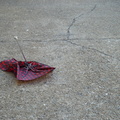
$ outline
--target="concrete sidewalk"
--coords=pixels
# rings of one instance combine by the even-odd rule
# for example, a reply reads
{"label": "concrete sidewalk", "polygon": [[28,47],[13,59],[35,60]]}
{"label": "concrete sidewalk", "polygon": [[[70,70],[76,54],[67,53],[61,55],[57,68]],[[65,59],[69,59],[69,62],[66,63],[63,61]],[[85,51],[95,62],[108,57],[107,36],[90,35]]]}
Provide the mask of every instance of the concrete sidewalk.
{"label": "concrete sidewalk", "polygon": [[57,68],[54,71],[46,76],[30,82],[23,82],[16,80],[13,74],[0,71],[0,120],[119,120],[120,118],[120,0],[0,0],[0,61],[13,58],[20,60],[24,60],[17,45],[13,36],[17,36],[23,50],[27,59],[40,62]]}

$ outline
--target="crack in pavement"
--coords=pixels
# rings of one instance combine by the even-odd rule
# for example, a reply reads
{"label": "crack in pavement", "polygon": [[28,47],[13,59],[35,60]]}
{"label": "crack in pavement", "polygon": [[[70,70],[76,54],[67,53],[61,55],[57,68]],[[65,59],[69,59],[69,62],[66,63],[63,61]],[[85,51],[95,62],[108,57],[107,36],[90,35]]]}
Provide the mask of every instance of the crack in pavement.
{"label": "crack in pavement", "polygon": [[[83,41],[95,41],[93,40],[99,41],[97,40],[105,41],[109,40],[110,41],[120,41],[120,38],[72,38],[68,40],[71,41],[69,40],[74,41],[78,41],[76,40]],[[49,39],[45,40],[35,39],[24,39],[19,41],[28,42],[26,41],[31,42],[55,42],[53,41],[58,42],[65,40],[67,39]],[[13,42],[15,41],[9,41],[5,39],[6,40],[0,40],[0,43],[6,43],[9,42],[7,43]]]}
{"label": "crack in pavement", "polygon": [[95,10],[95,9],[97,5],[95,5],[90,11],[84,14],[83,13],[78,16],[74,18],[73,19],[67,30],[67,40],[69,40],[70,34],[70,30],[72,26],[73,26],[77,19],[86,14],[88,14]]}
{"label": "crack in pavement", "polygon": [[[73,45],[83,48],[95,51],[106,56],[116,59],[119,61],[120,61],[120,59],[113,56],[104,52],[94,48],[90,47],[89,47],[82,45],[72,42],[74,40],[80,40],[80,38],[75,38],[77,39],[73,38],[75,39],[68,39],[70,40],[64,39],[56,39],[58,40],[54,39],[51,39],[43,41],[44,40],[22,40],[20,41],[27,42],[57,42],[64,41]],[[104,40],[111,39],[115,40],[118,39],[116,40],[120,39],[120,38],[100,38],[97,40]],[[0,42],[2,43],[6,43],[15,42],[13,41],[1,40]],[[82,40],[86,40],[88,39],[84,39]],[[89,40],[93,40],[95,39],[91,39]]]}
{"label": "crack in pavement", "polygon": [[91,10],[91,11],[87,13],[89,13],[95,10],[97,5],[95,5]]}
{"label": "crack in pavement", "polygon": [[84,15],[85,14],[82,14],[74,18],[72,22],[69,26],[67,30],[67,39],[69,39],[70,34],[70,30],[73,25],[76,21],[76,19]]}
{"label": "crack in pavement", "polygon": [[89,47],[83,46],[79,44],[73,43],[73,42],[69,40],[70,41],[67,40],[63,40],[67,42],[68,42],[73,45],[81,47],[83,50],[83,48],[95,51],[106,56],[113,58],[119,61],[120,61],[120,59],[106,53],[97,49]]}
{"label": "crack in pavement", "polygon": [[[120,61],[120,59],[118,58],[113,57],[113,56],[106,53],[102,51],[98,50],[94,48],[83,46],[79,44],[79,45],[75,43],[72,42],[70,38],[70,31],[72,26],[73,26],[77,19],[86,14],[89,14],[95,10],[97,5],[93,5],[95,6],[89,11],[87,13],[81,14],[78,16],[74,18],[73,19],[67,30],[67,39],[65,39],[63,40],[72,44],[72,45],[81,46],[83,48],[95,51],[102,54],[106,56],[108,56],[112,58],[114,58]],[[103,40],[105,40],[104,38]]]}
{"label": "crack in pavement", "polygon": [[[54,39],[52,40],[48,40],[44,41],[40,40],[21,40],[24,42],[57,42],[64,41],[73,45],[83,48],[95,51],[109,57],[116,59],[116,60],[120,61],[120,59],[112,56],[113,55],[110,55],[104,52],[94,48],[88,47],[83,45],[77,44],[71,41],[72,40],[77,40],[75,39],[69,39],[71,40],[64,39],[60,39],[58,40]],[[12,42],[11,43],[15,41],[8,41],[10,42],[6,41],[2,42],[4,41],[0,41],[0,42],[4,43],[8,43]],[[105,39],[106,39],[106,38],[105,37]]]}

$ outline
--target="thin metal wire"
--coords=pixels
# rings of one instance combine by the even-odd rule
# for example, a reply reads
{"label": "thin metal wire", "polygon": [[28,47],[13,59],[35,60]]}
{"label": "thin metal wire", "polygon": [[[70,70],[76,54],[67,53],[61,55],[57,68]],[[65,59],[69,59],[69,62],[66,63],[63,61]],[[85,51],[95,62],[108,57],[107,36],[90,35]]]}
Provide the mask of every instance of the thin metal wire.
{"label": "thin metal wire", "polygon": [[14,38],[16,41],[18,45],[23,57],[25,61],[26,64],[27,62],[27,61],[22,49],[18,41],[18,37],[16,36],[14,36]]}
{"label": "thin metal wire", "polygon": [[24,67],[26,70],[25,76],[24,77],[27,75],[29,70],[33,71],[34,72],[40,72],[40,70],[34,69],[37,65],[32,65],[32,63],[28,63],[22,49],[18,41],[18,37],[16,36],[14,36],[14,38],[16,41],[18,45],[23,57],[25,61],[25,67]]}

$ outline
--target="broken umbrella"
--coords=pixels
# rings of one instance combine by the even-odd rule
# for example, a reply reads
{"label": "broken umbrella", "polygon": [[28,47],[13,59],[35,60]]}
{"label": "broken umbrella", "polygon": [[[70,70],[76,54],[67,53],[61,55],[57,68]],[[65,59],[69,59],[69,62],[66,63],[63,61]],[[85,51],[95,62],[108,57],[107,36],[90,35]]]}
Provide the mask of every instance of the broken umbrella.
{"label": "broken umbrella", "polygon": [[18,80],[22,80],[26,81],[35,79],[47,74],[48,73],[54,70],[55,68],[35,61],[27,61],[23,52],[17,40],[19,38],[15,37],[17,43],[19,47],[25,61],[18,61],[15,59],[14,58],[9,60],[5,60],[0,62],[0,69],[4,71],[11,72],[13,72],[17,78]]}

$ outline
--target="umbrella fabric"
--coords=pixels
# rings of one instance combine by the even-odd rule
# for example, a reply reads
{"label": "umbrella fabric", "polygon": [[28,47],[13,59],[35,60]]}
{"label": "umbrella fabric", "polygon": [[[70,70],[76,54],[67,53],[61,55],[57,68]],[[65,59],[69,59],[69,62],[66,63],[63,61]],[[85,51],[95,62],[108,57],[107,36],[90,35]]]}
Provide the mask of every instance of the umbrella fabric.
{"label": "umbrella fabric", "polygon": [[40,63],[39,63],[35,61],[26,61],[28,62],[24,61],[17,61],[17,60],[13,58],[13,59],[1,61],[0,64],[0,69],[4,71],[11,72],[13,72],[17,78],[18,80],[22,80],[26,81],[28,80],[32,80],[47,74],[48,73],[54,70],[56,68],[52,67],[51,67],[47,65]]}

